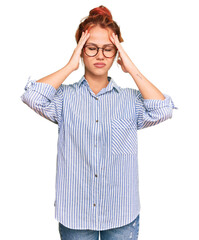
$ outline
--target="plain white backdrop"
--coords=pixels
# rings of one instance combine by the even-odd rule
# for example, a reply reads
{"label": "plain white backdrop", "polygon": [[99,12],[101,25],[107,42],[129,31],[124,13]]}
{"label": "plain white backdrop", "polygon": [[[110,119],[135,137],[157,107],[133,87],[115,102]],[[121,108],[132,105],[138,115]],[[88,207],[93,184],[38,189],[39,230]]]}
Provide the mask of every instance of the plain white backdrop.
{"label": "plain white backdrop", "polygon": [[[58,70],[67,64],[76,46],[75,33],[81,19],[87,16],[92,8],[103,5],[110,9],[114,20],[119,24],[124,41],[122,45],[131,59],[143,75],[164,93],[171,96],[178,110],[173,110],[173,118],[156,126],[138,131],[140,195],[141,203],[139,240],[183,240],[187,239],[198,240],[199,193],[198,192],[199,172],[198,136],[199,132],[198,121],[198,84],[199,46],[198,25],[199,19],[197,1],[170,0],[166,1],[153,0],[99,1],[95,0],[69,1],[36,0],[32,1],[18,0],[1,3],[0,17],[1,31],[0,57],[1,61],[1,92],[0,96],[1,114],[0,188],[1,192],[0,203],[0,239],[5,240],[11,239],[30,240],[59,240],[58,223],[54,218],[55,181],[58,130],[57,125],[41,117],[23,103],[20,98],[23,93],[29,76],[37,80]],[[115,61],[108,74],[122,87],[137,88],[132,77],[122,71]],[[85,71],[80,61],[80,67],[65,80],[64,84],[72,83],[80,80]]]}

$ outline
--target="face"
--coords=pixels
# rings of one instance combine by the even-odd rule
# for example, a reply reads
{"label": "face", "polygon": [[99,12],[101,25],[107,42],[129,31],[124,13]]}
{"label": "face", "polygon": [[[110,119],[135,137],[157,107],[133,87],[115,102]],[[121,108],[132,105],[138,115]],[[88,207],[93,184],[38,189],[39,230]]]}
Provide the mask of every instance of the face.
{"label": "face", "polygon": [[[112,65],[115,58],[115,56],[114,56],[111,58],[107,58],[103,55],[102,50],[103,49],[99,49],[98,53],[96,56],[92,57],[87,56],[84,51],[82,55],[85,67],[85,73],[99,76],[107,76],[108,72],[108,71]],[[87,41],[85,45],[93,46],[95,46],[91,44],[95,44],[99,47],[105,47],[104,45],[115,47],[115,46],[111,41],[109,37],[112,33],[113,31],[110,29],[106,29],[99,27],[101,26],[96,26],[92,28],[91,28],[89,32],[90,32],[90,36]],[[93,65],[97,63],[103,63],[106,65],[102,67],[98,67],[95,65]]]}

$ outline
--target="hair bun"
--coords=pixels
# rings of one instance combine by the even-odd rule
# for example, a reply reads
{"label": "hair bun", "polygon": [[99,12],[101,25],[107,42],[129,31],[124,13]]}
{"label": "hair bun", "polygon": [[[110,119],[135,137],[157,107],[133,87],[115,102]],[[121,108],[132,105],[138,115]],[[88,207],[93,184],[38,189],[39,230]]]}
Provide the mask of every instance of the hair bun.
{"label": "hair bun", "polygon": [[107,16],[111,21],[112,19],[112,15],[110,11],[105,7],[102,5],[98,7],[93,9],[89,12],[89,16],[96,16],[100,15]]}
{"label": "hair bun", "polygon": [[78,28],[75,34],[76,42],[78,43],[82,35],[82,32],[85,32],[86,30],[90,31],[90,29],[94,27],[99,25],[101,28],[111,30],[117,35],[120,42],[122,42],[124,41],[121,35],[120,28],[117,23],[113,20],[111,12],[104,6],[102,5],[100,6],[90,10],[89,12],[89,16],[85,17],[86,18],[81,19],[81,23],[80,23]]}

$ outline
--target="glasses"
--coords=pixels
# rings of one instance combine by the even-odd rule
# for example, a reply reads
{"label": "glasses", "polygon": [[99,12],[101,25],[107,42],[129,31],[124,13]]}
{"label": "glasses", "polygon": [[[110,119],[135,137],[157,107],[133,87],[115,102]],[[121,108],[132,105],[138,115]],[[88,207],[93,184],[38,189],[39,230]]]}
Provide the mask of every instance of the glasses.
{"label": "glasses", "polygon": [[86,55],[90,57],[93,57],[97,55],[99,51],[99,49],[103,49],[102,50],[103,55],[107,58],[111,58],[114,57],[117,51],[117,49],[113,46],[107,46],[103,48],[98,47],[94,45],[85,45],[83,48]]}

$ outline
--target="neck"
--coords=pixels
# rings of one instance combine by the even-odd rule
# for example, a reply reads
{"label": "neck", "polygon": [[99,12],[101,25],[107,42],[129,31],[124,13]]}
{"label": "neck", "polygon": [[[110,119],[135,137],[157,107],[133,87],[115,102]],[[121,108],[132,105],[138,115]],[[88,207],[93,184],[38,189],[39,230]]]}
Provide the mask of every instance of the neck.
{"label": "neck", "polygon": [[89,72],[85,72],[84,76],[86,79],[89,85],[89,86],[94,93],[96,94],[102,90],[100,89],[107,87],[108,83],[109,83],[108,78],[108,71],[106,74],[102,75],[95,75]]}

